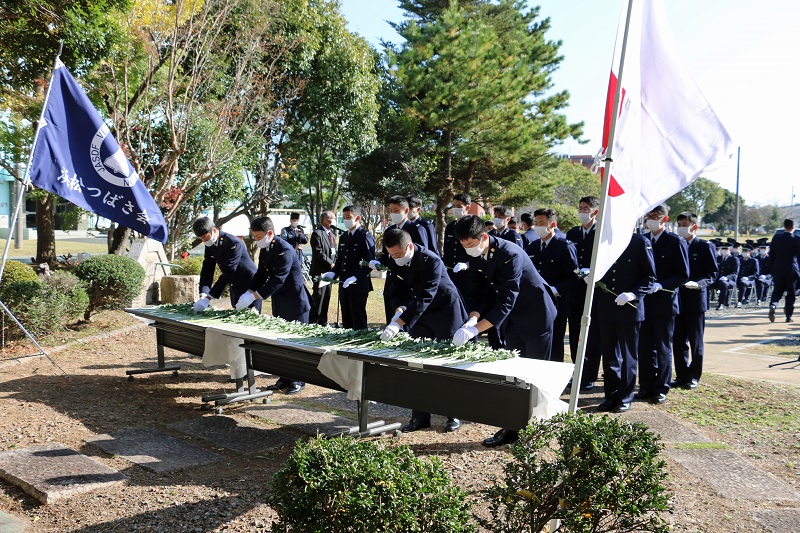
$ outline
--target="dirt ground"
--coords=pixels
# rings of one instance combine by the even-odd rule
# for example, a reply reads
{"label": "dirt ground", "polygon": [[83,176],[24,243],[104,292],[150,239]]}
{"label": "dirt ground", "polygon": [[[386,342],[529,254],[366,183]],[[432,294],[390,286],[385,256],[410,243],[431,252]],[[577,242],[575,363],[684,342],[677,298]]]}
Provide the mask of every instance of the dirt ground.
{"label": "dirt ground", "polygon": [[[167,349],[167,361],[183,366],[177,378],[168,373],[147,375],[128,382],[125,369],[153,366],[155,359],[155,331],[113,314],[110,323],[128,328],[108,336],[50,351],[50,355],[66,375],[42,356],[10,362],[16,348],[4,350],[0,364],[0,452],[55,441],[87,455],[131,477],[127,484],[73,496],[55,504],[44,505],[9,483],[0,481],[0,509],[30,521],[33,531],[121,532],[138,531],[180,532],[245,532],[268,531],[275,514],[265,502],[271,477],[292,450],[288,446],[277,448],[265,456],[246,456],[182,434],[170,426],[177,421],[215,414],[201,409],[200,396],[211,391],[230,392],[226,369],[204,369],[197,358]],[[419,457],[439,457],[455,482],[469,492],[476,514],[487,516],[480,490],[501,478],[506,450],[485,448],[479,443],[497,429],[467,422],[458,433],[441,433],[443,419],[434,417],[434,429],[405,434],[398,441],[386,436],[377,438],[410,445]],[[674,510],[667,518],[675,532],[765,532],[752,516],[758,509],[779,507],[773,504],[723,498],[690,472],[668,458],[669,483]],[[223,456],[223,461],[174,473],[155,474],[87,443],[95,435],[145,426],[196,444]],[[800,434],[789,444],[782,438],[753,438],[741,432],[717,433],[684,417],[684,422],[714,441],[723,443],[800,492],[796,462],[800,447]],[[331,392],[310,385],[291,400],[324,407],[320,397]],[[275,428],[243,412],[250,404],[227,408],[224,416]],[[603,394],[599,391],[584,397],[581,405],[596,405]],[[693,392],[675,393],[669,403],[679,404]],[[639,402],[633,410],[665,409]],[[270,377],[259,377],[262,386],[272,383]],[[278,394],[273,401],[286,401],[288,397]]]}

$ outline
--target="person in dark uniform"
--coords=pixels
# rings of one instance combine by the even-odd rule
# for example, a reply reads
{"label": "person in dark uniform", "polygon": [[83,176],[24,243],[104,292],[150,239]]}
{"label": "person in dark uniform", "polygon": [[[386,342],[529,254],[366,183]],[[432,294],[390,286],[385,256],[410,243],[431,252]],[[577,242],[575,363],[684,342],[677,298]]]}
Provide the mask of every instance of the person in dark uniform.
{"label": "person in dark uniform", "polygon": [[689,278],[688,246],[685,240],[677,234],[667,231],[665,225],[669,218],[666,204],[660,204],[647,213],[645,222],[650,234],[644,235],[652,241],[652,248],[656,271],[656,280],[649,293],[644,299],[645,319],[641,324],[638,347],[638,361],[639,391],[633,398],[650,401],[655,404],[662,404],[666,401],[672,379],[672,368],[673,350],[672,343],[676,316],[680,309],[679,289]]}
{"label": "person in dark uniform", "polygon": [[759,264],[759,270],[760,274],[756,280],[756,297],[759,305],[766,302],[769,289],[773,284],[768,253],[768,247],[766,244],[766,237],[763,243],[761,238],[758,244],[758,252],[756,258]]}
{"label": "person in dark uniform", "polygon": [[463,298],[468,290],[469,284],[469,275],[467,271],[468,267],[469,257],[455,236],[455,226],[459,219],[466,215],[472,200],[468,194],[455,194],[453,200],[453,207],[450,212],[456,219],[448,223],[446,227],[442,252],[442,258],[446,267],[448,268],[448,274]]}
{"label": "person in dark uniform", "polygon": [[[572,228],[566,233],[566,238],[575,245],[579,269],[582,276],[588,276],[591,262],[595,232],[596,217],[599,213],[600,202],[598,198],[593,196],[586,196],[579,199],[578,215],[581,225]],[[585,392],[594,389],[594,383],[598,378],[601,361],[599,334],[599,320],[591,320],[587,336],[588,341],[585,345],[584,365],[582,371],[580,390]],[[569,317],[568,317],[570,350],[572,361],[576,361],[579,344],[579,337],[586,294],[586,288],[576,288],[570,301]]]}
{"label": "person in dark uniform", "polygon": [[783,223],[784,232],[773,237],[770,246],[770,268],[773,278],[774,287],[770,301],[769,318],[770,322],[774,322],[777,305],[784,293],[786,294],[784,308],[785,322],[793,322],[792,318],[796,296],[797,284],[800,277],[800,270],[798,266],[798,257],[800,253],[800,237],[794,237],[794,221],[786,218]]}
{"label": "person in dark uniform", "polygon": [[493,211],[494,216],[493,221],[494,227],[489,234],[490,236],[494,236],[507,241],[515,243],[521,248],[523,247],[522,239],[520,235],[517,231],[509,229],[507,226],[510,219],[510,210],[504,206],[494,206]]}
{"label": "person in dark uniform", "polygon": [[[292,245],[284,240],[275,238],[274,225],[269,217],[259,217],[252,220],[250,226],[252,236],[259,249],[258,269],[250,284],[249,290],[241,296],[236,306],[236,310],[245,308],[254,301],[271,298],[273,315],[289,321],[308,323],[311,306],[311,296],[303,280],[301,263]],[[304,382],[288,377],[280,377],[277,382],[268,388],[274,390],[284,390],[286,394],[296,394],[304,388]]]}
{"label": "person in dark uniform", "polygon": [[711,287],[719,290],[717,310],[721,310],[729,306],[730,292],[735,288],[739,272],[739,260],[730,253],[731,243],[721,243],[720,250],[720,254],[718,258],[718,264],[719,274],[717,279]]}
{"label": "person in dark uniform", "polygon": [[[408,220],[410,209],[409,203],[407,198],[403,196],[394,196],[389,199],[389,204],[390,216],[393,224],[387,227],[385,231],[392,229],[401,229],[409,233],[414,243],[430,250],[427,230],[421,227]],[[384,289],[384,298],[386,319],[387,323],[393,315],[394,311],[389,303],[391,301],[394,282],[391,271],[385,280]],[[379,262],[388,267],[389,265],[386,248],[383,244]]]}
{"label": "person in dark uniform", "polygon": [[352,204],[343,209],[343,224],[348,231],[340,236],[338,249],[333,270],[322,275],[321,279],[329,281],[337,277],[343,281],[339,287],[339,299],[342,312],[342,324],[344,328],[355,329],[366,329],[368,325],[366,309],[366,304],[369,293],[373,288],[370,276],[371,270],[370,266],[361,266],[361,263],[375,261],[375,239],[361,225],[361,208]]}
{"label": "person in dark uniform", "polygon": [[[334,212],[326,211],[320,214],[320,225],[312,234],[310,239],[312,252],[309,274],[313,278],[331,271],[335,267],[336,238],[331,227],[335,219]],[[310,315],[310,323],[315,323],[321,325],[327,325],[329,304],[331,295],[331,288],[330,283],[316,279],[313,284],[313,291],[312,295],[313,305]]]}
{"label": "person in dark uniform", "polygon": [[[384,233],[384,242],[389,258],[389,268],[395,276],[395,287],[390,304],[395,311],[393,318],[381,334],[382,341],[390,340],[405,326],[412,337],[442,340],[450,339],[468,318],[459,293],[447,274],[443,261],[433,252],[413,243],[409,234],[403,230],[393,229]],[[430,427],[431,413],[412,409],[412,418],[401,430],[407,432]],[[450,417],[446,423],[445,432],[457,431],[461,425],[460,420]]]}
{"label": "person in dark uniform", "polygon": [[437,255],[441,255],[438,248],[438,238],[436,234],[436,230],[434,224],[430,221],[422,218],[420,214],[422,207],[422,200],[416,196],[411,195],[407,197],[409,208],[408,220],[417,226],[420,233],[425,232],[428,244],[428,249]]}
{"label": "person in dark uniform", "polygon": [[304,228],[299,225],[300,214],[296,212],[292,212],[290,215],[290,225],[281,229],[280,237],[292,245],[295,250],[302,265],[304,258],[301,246],[308,243],[308,239],[304,232]]}
{"label": "person in dark uniform", "polygon": [[594,294],[592,316],[600,321],[601,350],[603,363],[605,400],[596,408],[602,412],[628,412],[634,395],[637,373],[637,353],[640,327],[644,317],[644,297],[650,293],[656,276],[651,241],[639,233],[634,233],[628,246],[600,281],[605,284],[606,290],[596,287]]}
{"label": "person in dark uniform", "polygon": [[737,308],[740,308],[744,305],[749,303],[749,299],[757,280],[760,275],[760,266],[758,260],[752,256],[752,247],[746,245],[742,247],[740,262],[740,271],[737,283],[738,295]]}
{"label": "person in dark uniform", "polygon": [[[202,312],[208,307],[211,299],[220,298],[226,286],[230,285],[230,297],[231,305],[235,306],[238,302],[240,297],[247,291],[256,271],[256,266],[243,242],[237,237],[217,229],[209,217],[201,217],[193,222],[193,231],[197,237],[201,239],[205,247],[204,258],[200,275],[200,296],[194,305],[194,312]],[[216,266],[220,267],[221,274],[217,281],[213,282]],[[260,311],[260,301],[253,305]]]}
{"label": "person in dark uniform", "polygon": [[698,225],[698,216],[691,212],[683,212],[677,216],[677,233],[688,242],[689,278],[679,289],[680,309],[675,321],[673,344],[675,371],[675,380],[670,384],[670,388],[679,387],[693,389],[697,387],[702,374],[704,351],[705,312],[709,309],[707,291],[717,277],[718,268],[715,245],[696,236]]}
{"label": "person in dark uniform", "polygon": [[582,290],[586,287],[580,280],[577,273],[578,269],[577,257],[574,244],[566,240],[555,238],[555,230],[557,222],[556,212],[550,208],[541,208],[534,212],[535,229],[538,239],[527,246],[525,250],[536,269],[542,277],[551,287],[557,302],[557,315],[554,323],[551,350],[548,359],[558,362],[564,362],[564,341],[570,307],[570,300],[576,290]]}
{"label": "person in dark uniform", "polygon": [[[557,313],[555,298],[550,287],[538,273],[522,248],[510,242],[487,234],[483,220],[473,215],[468,215],[458,221],[455,228],[456,236],[470,257],[470,287],[465,303],[470,318],[453,336],[454,345],[462,345],[481,332],[493,327],[502,329],[505,349],[519,351],[521,357],[544,359],[549,355],[552,343],[553,324]],[[484,445],[491,447],[517,441],[517,431],[502,429],[492,437],[485,440]]]}
{"label": "person in dark uniform", "polygon": [[532,213],[523,213],[520,218],[522,229],[521,237],[523,242],[523,249],[528,249],[528,245],[540,238],[534,229],[535,222]]}
{"label": "person in dark uniform", "polygon": [[507,226],[509,230],[515,231],[519,233],[518,221],[517,221],[516,217],[511,216],[509,219]]}

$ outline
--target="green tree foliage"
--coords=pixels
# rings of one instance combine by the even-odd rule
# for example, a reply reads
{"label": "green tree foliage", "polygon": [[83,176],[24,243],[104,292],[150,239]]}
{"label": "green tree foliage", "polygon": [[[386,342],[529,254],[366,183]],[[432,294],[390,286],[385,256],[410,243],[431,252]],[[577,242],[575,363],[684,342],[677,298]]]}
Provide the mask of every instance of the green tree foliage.
{"label": "green tree foliage", "polygon": [[401,93],[397,105],[417,124],[425,149],[434,155],[439,164],[426,183],[425,191],[436,199],[437,227],[443,232],[446,209],[455,191],[466,190],[476,196],[477,189],[494,198],[502,198],[511,182],[532,178],[537,170],[552,163],[547,151],[556,143],[568,137],[581,136],[581,124],[568,124],[559,111],[567,105],[568,92],[552,93],[551,74],[562,60],[557,51],[560,43],[547,40],[545,35],[549,27],[549,19],[538,20],[538,8],[527,10],[524,2],[508,0],[498,2],[478,1],[463,4],[419,0],[400,4],[407,10],[408,19],[394,26],[405,42],[388,50],[389,63]]}
{"label": "green tree foliage", "polygon": [[698,177],[695,181],[678,193],[667,200],[666,203],[670,208],[670,212],[673,219],[680,213],[687,211],[695,213],[702,219],[706,214],[716,212],[722,205],[726,198],[724,189],[717,183],[707,178],[702,177]]}
{"label": "green tree foliage", "polygon": [[[716,226],[722,236],[727,230],[735,225],[736,219],[736,195],[726,189],[722,189],[723,195],[723,200],[717,209],[712,211],[708,211],[702,221],[707,224],[712,224]],[[739,206],[742,210],[746,204],[743,198],[739,197]]]}
{"label": "green tree foliage", "polygon": [[85,283],[89,299],[89,304],[84,314],[84,320],[90,321],[92,313],[98,310],[123,307],[130,304],[131,300],[141,292],[145,276],[144,268],[130,257],[117,255],[105,255],[92,257],[78,264],[74,270],[75,275]]}

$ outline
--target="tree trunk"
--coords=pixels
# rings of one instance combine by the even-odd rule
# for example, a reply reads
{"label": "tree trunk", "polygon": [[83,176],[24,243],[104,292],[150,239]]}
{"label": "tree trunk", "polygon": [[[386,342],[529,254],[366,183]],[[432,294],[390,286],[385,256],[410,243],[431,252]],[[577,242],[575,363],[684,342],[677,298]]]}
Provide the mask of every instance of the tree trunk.
{"label": "tree trunk", "polygon": [[43,192],[36,202],[37,240],[37,252],[35,260],[36,264],[46,263],[53,267],[57,262],[56,254],[55,231],[55,198],[53,194]]}
{"label": "tree trunk", "polygon": [[112,242],[108,253],[119,255],[123,255],[127,253],[127,246],[131,230],[128,228],[120,225],[113,231]]}

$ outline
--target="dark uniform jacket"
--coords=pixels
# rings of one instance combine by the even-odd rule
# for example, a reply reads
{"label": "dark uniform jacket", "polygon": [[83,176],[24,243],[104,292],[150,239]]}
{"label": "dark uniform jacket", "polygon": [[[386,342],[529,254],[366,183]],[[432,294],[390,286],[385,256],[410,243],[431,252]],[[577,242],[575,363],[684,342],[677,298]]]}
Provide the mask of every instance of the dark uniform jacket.
{"label": "dark uniform jacket", "polygon": [[[248,289],[256,271],[256,266],[243,242],[237,237],[220,230],[216,245],[205,248],[205,254],[200,276],[200,287],[211,287],[209,295],[214,298],[220,298],[226,286],[230,283],[232,287],[236,288],[238,293],[242,293]],[[212,285],[216,265],[220,266],[221,274],[217,281]]]}
{"label": "dark uniform jacket", "polygon": [[717,279],[724,277],[726,277],[729,283],[735,283],[738,277],[739,271],[739,259],[732,254],[724,258],[720,254],[718,261],[719,275]]}
{"label": "dark uniform jacket", "polygon": [[303,233],[297,234],[296,228],[290,227],[284,227],[281,231],[280,237],[290,244],[294,248],[301,245],[308,243],[308,237]]}
{"label": "dark uniform jacket", "polygon": [[302,276],[302,268],[298,257],[292,245],[284,240],[280,239],[273,239],[268,247],[260,250],[258,261],[258,269],[250,285],[250,290],[256,291],[263,299],[272,298],[272,305],[273,315],[288,320],[296,320],[311,309],[311,298]]}
{"label": "dark uniform jacket", "polygon": [[800,238],[796,237],[791,233],[784,232],[773,237],[768,256],[770,260],[770,271],[774,279],[781,277],[789,279],[790,274],[796,278],[800,277],[800,271],[798,268],[798,254],[800,254]]}
{"label": "dark uniform jacket", "polygon": [[311,246],[312,250],[311,261],[309,272],[310,276],[317,276],[330,271],[335,261],[334,256],[335,246],[331,241],[331,235],[335,244],[335,237],[333,233],[328,231],[321,225],[311,234]]}
{"label": "dark uniform jacket", "polygon": [[590,229],[584,237],[583,227],[579,225],[570,229],[566,235],[567,240],[575,244],[579,268],[590,268],[595,233],[596,223]]}
{"label": "dark uniform jacket", "polygon": [[447,274],[444,264],[440,258],[432,252],[414,244],[414,254],[410,263],[405,266],[398,266],[391,257],[389,261],[389,267],[394,275],[395,288],[392,297],[392,308],[403,306],[407,308],[400,317],[409,327],[410,333],[413,337],[416,324],[424,324],[425,329],[433,331],[437,340],[450,339],[459,328],[467,321],[468,317],[460,296],[455,286]]}
{"label": "dark uniform jacket", "polygon": [[740,265],[739,278],[740,280],[746,276],[751,283],[760,275],[760,268],[759,261],[755,258],[751,256],[749,259],[740,258]]}
{"label": "dark uniform jacket", "polygon": [[540,238],[536,232],[533,228],[532,228],[521,234],[522,241],[524,250],[528,248],[526,247],[533,242],[538,241]]}
{"label": "dark uniform jacket", "polygon": [[755,258],[759,263],[759,270],[760,274],[768,277],[771,276],[771,269],[770,258],[769,254],[763,255],[758,254]]}
{"label": "dark uniform jacket", "polygon": [[[412,242],[425,248],[431,250],[430,244],[428,238],[428,234],[425,228],[417,225],[410,221],[406,220],[399,228],[406,232],[411,236]],[[382,264],[389,266],[387,259],[389,255],[386,250],[385,245],[382,245],[382,253],[381,260]],[[398,229],[398,225],[393,224],[386,228],[386,231],[393,229]]]}
{"label": "dark uniform jacket", "polygon": [[551,327],[557,312],[554,296],[549,286],[536,270],[522,248],[497,237],[490,236],[487,259],[470,257],[469,271],[470,277],[470,287],[466,301],[466,308],[468,312],[478,311],[482,317],[499,329],[507,319],[516,325],[536,330],[538,325]]}
{"label": "dark uniform jacket", "polygon": [[522,238],[518,232],[514,230],[506,228],[501,232],[496,229],[491,230],[488,234],[495,237],[517,244],[521,248],[523,247],[523,243]]}
{"label": "dark uniform jacket", "polygon": [[571,293],[579,288],[586,288],[575,272],[578,268],[575,245],[568,241],[553,236],[548,242],[544,250],[541,249],[541,239],[535,241],[527,246],[525,250],[531,259],[536,269],[548,284],[556,289],[559,295],[559,309],[566,304]]}
{"label": "dark uniform jacket", "polygon": [[[620,256],[600,281],[614,294],[602,290],[599,286],[595,288],[592,315],[600,319],[618,322],[630,322],[643,321],[645,316],[643,299],[649,293],[656,276],[655,267],[650,239],[638,234],[633,234],[630,243]],[[636,299],[628,304],[620,306],[615,303],[616,296],[626,292],[636,294]]]}
{"label": "dark uniform jacket", "polygon": [[[679,289],[689,278],[688,245],[682,237],[665,229],[652,244],[653,254],[656,270],[656,281],[661,284],[664,289],[648,295],[645,299],[645,313],[648,318],[655,316],[673,316],[679,313],[680,307]],[[649,234],[645,234],[645,238],[650,239]]]}
{"label": "dark uniform jacket", "polygon": [[718,267],[716,259],[716,249],[714,244],[695,236],[688,245],[689,281],[695,281],[701,289],[691,289],[681,286],[680,291],[680,313],[700,313],[708,311],[708,287],[713,284],[717,277]]}
{"label": "dark uniform jacket", "polygon": [[432,222],[421,217],[417,217],[414,221],[411,221],[412,224],[416,225],[420,233],[425,233],[428,244],[427,249],[433,252],[437,255],[441,255],[438,248],[438,238],[436,234],[436,230],[434,225]]}
{"label": "dark uniform jacket", "polygon": [[449,268],[448,274],[462,295],[465,295],[469,286],[469,274],[466,269],[456,273],[451,270],[458,263],[469,263],[470,257],[455,235],[455,225],[457,220],[449,222],[445,229],[445,233],[442,252],[442,258],[445,266]]}
{"label": "dark uniform jacket", "polygon": [[349,286],[347,290],[362,290],[368,292],[373,290],[370,275],[372,269],[368,266],[361,266],[362,261],[368,262],[375,259],[375,239],[361,225],[357,229],[343,233],[340,237],[337,254],[333,271],[342,282],[352,276],[356,276],[357,283]]}

